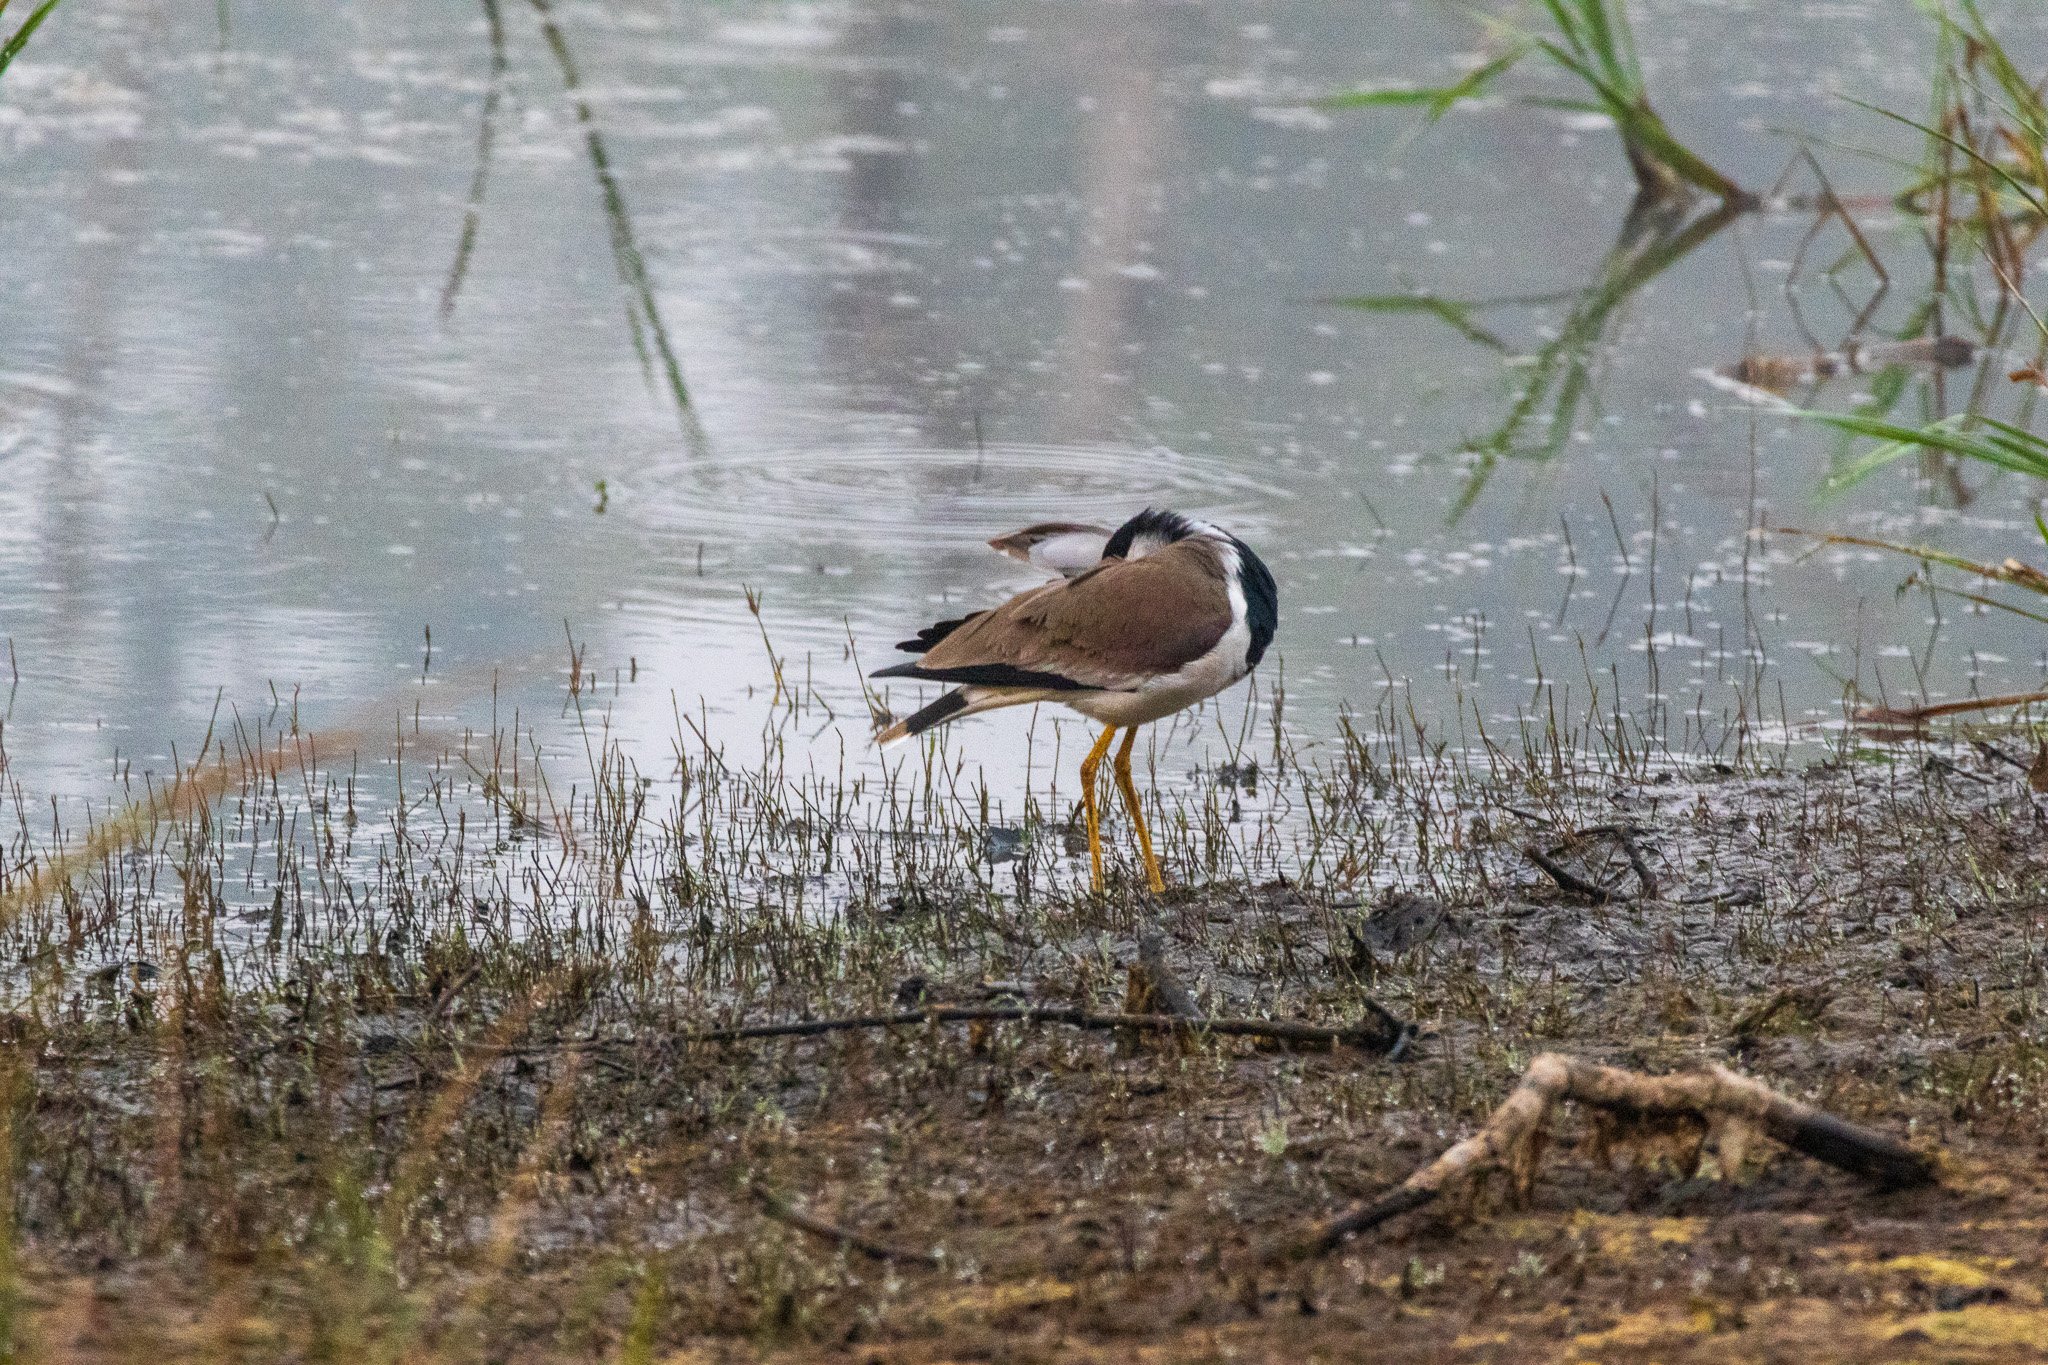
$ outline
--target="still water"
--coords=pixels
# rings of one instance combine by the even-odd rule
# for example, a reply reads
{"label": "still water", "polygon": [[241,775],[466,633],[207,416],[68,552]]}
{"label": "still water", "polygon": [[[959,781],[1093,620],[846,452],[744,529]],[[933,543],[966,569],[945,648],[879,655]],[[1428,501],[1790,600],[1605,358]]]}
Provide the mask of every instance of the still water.
{"label": "still water", "polygon": [[[1484,41],[1463,7],[1420,3],[822,3],[426,0],[173,6],[72,0],[0,82],[0,627],[18,671],[3,732],[11,803],[103,802],[121,762],[161,770],[220,714],[290,707],[312,728],[426,710],[459,727],[519,708],[545,726],[561,715],[573,643],[614,736],[656,773],[684,711],[742,757],[758,751],[776,655],[837,713],[787,738],[824,766],[873,764],[858,676],[914,628],[1032,581],[980,542],[1043,517],[1114,520],[1153,503],[1220,520],[1261,550],[1280,578],[1283,622],[1260,708],[1284,676],[1287,723],[1312,753],[1344,705],[1368,709],[1399,679],[1424,719],[1528,708],[1535,676],[1617,678],[1620,706],[1721,715],[1743,685],[1797,722],[1837,717],[1846,686],[1894,698],[2040,686],[2043,649],[2032,626],[1897,589],[1910,564],[1747,534],[1762,521],[1925,540],[1981,557],[2025,552],[2036,488],[1974,470],[1928,479],[1903,463],[1839,497],[1821,493],[1839,438],[1745,404],[1701,375],[1746,354],[1839,344],[1874,288],[1833,227],[1795,271],[1811,212],[1756,213],[1711,236],[1621,303],[1587,352],[1584,398],[1552,432],[1539,412],[1517,443],[1548,458],[1475,460],[1621,236],[1633,187],[1613,136],[1596,118],[1484,101],[1423,128],[1413,110],[1321,111],[1307,100],[1362,85],[1454,80]],[[1840,97],[1923,111],[1932,29],[1907,0],[1768,5],[1660,0],[1635,11],[1650,84],[1668,121],[1744,184],[1769,186],[1810,133],[1839,192],[1890,195],[1900,172],[1827,141],[1915,159],[1918,136]],[[1050,725],[1013,714],[978,721],[959,742],[1004,797],[1045,776]],[[1916,223],[1876,207],[1861,216],[1893,276],[1865,335],[1909,314],[1929,270]],[[1181,781],[1243,720],[1242,693],[1161,739],[1160,775]],[[1412,292],[1514,302],[1475,314],[1477,341],[1425,312],[1345,308],[1331,299]],[[2040,50],[2048,18],[2015,4],[2000,19],[2016,51]],[[1848,406],[1854,375],[1794,400]],[[1521,90],[1570,94],[1532,67]]]}

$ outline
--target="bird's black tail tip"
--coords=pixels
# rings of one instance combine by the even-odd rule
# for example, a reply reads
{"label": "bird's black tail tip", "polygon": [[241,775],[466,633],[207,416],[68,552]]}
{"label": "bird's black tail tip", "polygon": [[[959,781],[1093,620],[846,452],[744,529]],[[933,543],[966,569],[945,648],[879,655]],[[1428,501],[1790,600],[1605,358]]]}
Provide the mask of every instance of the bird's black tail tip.
{"label": "bird's black tail tip", "polygon": [[967,709],[969,701],[964,687],[948,692],[910,716],[893,724],[876,736],[876,745],[883,746],[918,735],[954,717]]}

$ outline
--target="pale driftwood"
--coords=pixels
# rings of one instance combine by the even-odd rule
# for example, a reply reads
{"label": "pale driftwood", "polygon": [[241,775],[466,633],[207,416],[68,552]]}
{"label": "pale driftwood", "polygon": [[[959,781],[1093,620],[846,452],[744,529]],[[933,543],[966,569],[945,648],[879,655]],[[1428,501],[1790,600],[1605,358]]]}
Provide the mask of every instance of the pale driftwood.
{"label": "pale driftwood", "polygon": [[1719,1066],[1670,1076],[1650,1076],[1548,1052],[1534,1059],[1521,1081],[1480,1129],[1376,1199],[1362,1201],[1315,1227],[1307,1237],[1283,1249],[1296,1257],[1322,1255],[1352,1236],[1433,1201],[1451,1187],[1492,1171],[1506,1171],[1519,1194],[1526,1195],[1542,1144],[1542,1130],[1553,1106],[1568,1099],[1598,1109],[1625,1122],[1683,1119],[1745,1123],[1801,1153],[1892,1189],[1924,1185],[1937,1180],[1935,1159],[1888,1136],[1835,1117]]}

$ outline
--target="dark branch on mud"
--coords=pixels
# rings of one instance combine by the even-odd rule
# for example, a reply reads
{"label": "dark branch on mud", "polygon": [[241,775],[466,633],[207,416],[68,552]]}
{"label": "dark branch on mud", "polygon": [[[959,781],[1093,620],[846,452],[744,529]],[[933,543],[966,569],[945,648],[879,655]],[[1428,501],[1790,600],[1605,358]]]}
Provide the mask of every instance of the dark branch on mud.
{"label": "dark branch on mud", "polygon": [[1189,1020],[1200,1021],[1201,1011],[1192,994],[1169,965],[1165,957],[1164,938],[1156,928],[1148,926],[1140,931],[1138,938],[1138,954],[1127,1008],[1133,1013],[1163,1013]]}
{"label": "dark branch on mud", "polygon": [[1524,847],[1524,855],[1565,891],[1585,897],[1600,905],[1617,899],[1615,893],[1604,887],[1580,878],[1534,845]]}
{"label": "dark branch on mud", "polygon": [[656,1042],[680,1045],[715,1044],[781,1037],[812,1037],[842,1032],[950,1023],[1001,1022],[1062,1025],[1093,1031],[1126,1030],[1142,1033],[1188,1033],[1240,1037],[1317,1050],[1345,1047],[1378,1054],[1405,1053],[1416,1037],[1418,1028],[1367,998],[1371,1021],[1355,1025],[1316,1024],[1303,1021],[1194,1017],[1146,1013],[1098,1013],[1074,1007],[1047,1005],[991,1006],[942,1005],[888,1013],[766,1023],[678,1033],[664,1039],[596,1038],[544,1045],[478,1046],[465,1051],[506,1056],[639,1049]]}
{"label": "dark branch on mud", "polygon": [[932,1266],[943,1265],[942,1258],[933,1252],[901,1248],[874,1240],[858,1232],[803,1212],[756,1181],[747,1185],[748,1192],[766,1216],[874,1260],[885,1262],[915,1262]]}
{"label": "dark branch on mud", "polygon": [[1073,1007],[1042,1005],[1004,1006],[938,1006],[915,1011],[740,1026],[681,1035],[675,1040],[684,1043],[720,1043],[772,1037],[805,1037],[844,1031],[961,1022],[1012,1022],[1064,1025],[1089,1030],[1129,1029],[1138,1032],[1172,1033],[1184,1031],[1246,1037],[1319,1049],[1344,1046],[1377,1053],[1390,1052],[1414,1027],[1372,1001],[1366,1001],[1374,1021],[1354,1026],[1314,1024],[1300,1021],[1189,1017],[1172,1014],[1097,1013]]}
{"label": "dark branch on mud", "polygon": [[1642,851],[1635,841],[1631,828],[1626,825],[1614,826],[1614,835],[1621,846],[1639,883],[1642,899],[1654,901],[1661,898],[1659,882]]}

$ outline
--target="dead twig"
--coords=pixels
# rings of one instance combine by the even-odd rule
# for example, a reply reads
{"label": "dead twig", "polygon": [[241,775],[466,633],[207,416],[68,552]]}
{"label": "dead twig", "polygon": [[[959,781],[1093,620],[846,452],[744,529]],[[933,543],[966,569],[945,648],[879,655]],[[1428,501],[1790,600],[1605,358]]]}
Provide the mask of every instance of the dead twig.
{"label": "dead twig", "polygon": [[1902,708],[1880,706],[1860,708],[1851,717],[1854,724],[1876,726],[1918,726],[1929,720],[1987,710],[2036,705],[2048,701],[2048,690],[1974,698]]}
{"label": "dead twig", "polygon": [[1604,887],[1578,877],[1534,845],[1528,845],[1523,850],[1524,854],[1562,889],[1592,900],[1598,904],[1605,904],[1617,899],[1616,894]]}
{"label": "dead twig", "polygon": [[1730,1035],[1737,1038],[1751,1038],[1783,1013],[1790,1011],[1801,1018],[1816,1019],[1834,999],[1834,991],[1825,985],[1809,984],[1784,988],[1737,1016],[1730,1026]]}
{"label": "dead twig", "polygon": [[888,1262],[912,1262],[932,1266],[943,1265],[943,1258],[935,1252],[901,1248],[874,1240],[858,1232],[805,1213],[755,1180],[746,1189],[767,1217],[877,1261]]}
{"label": "dead twig", "polygon": [[1199,1021],[1202,1014],[1191,993],[1172,970],[1165,957],[1163,936],[1155,927],[1145,926],[1138,935],[1138,961],[1134,968],[1127,997],[1127,1011],[1134,1013],[1161,1013]]}
{"label": "dead twig", "polygon": [[773,1037],[801,1037],[853,1030],[965,1022],[1011,1022],[1064,1025],[1089,1030],[1131,1029],[1140,1032],[1174,1033],[1191,1029],[1199,1033],[1257,1038],[1315,1048],[1346,1046],[1377,1053],[1389,1052],[1414,1027],[1368,999],[1375,1020],[1361,1025],[1321,1025],[1301,1021],[1187,1017],[1169,1014],[1096,1013],[1073,1007],[1045,1005],[997,1006],[938,1006],[915,1011],[740,1026],[680,1035],[676,1041],[687,1043],[721,1043]]}
{"label": "dead twig", "polygon": [[1659,883],[1645,856],[1635,841],[1629,827],[1625,825],[1616,826],[1614,833],[1624,852],[1639,883],[1642,899],[1653,901],[1661,899]]}
{"label": "dead twig", "polygon": [[539,1055],[556,1053],[640,1049],[655,1041],[684,1045],[726,1043],[780,1037],[810,1037],[839,1032],[947,1023],[1008,1022],[1063,1025],[1094,1031],[1127,1029],[1139,1032],[1204,1034],[1246,1037],[1319,1050],[1343,1046],[1378,1054],[1405,1051],[1418,1034],[1417,1028],[1368,998],[1364,1003],[1374,1018],[1356,1025],[1313,1024],[1305,1021],[1194,1017],[1167,1014],[1097,1013],[1074,1007],[1050,1005],[939,1005],[890,1013],[756,1024],[673,1034],[666,1038],[596,1038],[537,1045],[474,1046],[464,1049],[468,1055]]}
{"label": "dead twig", "polygon": [[1681,905],[1716,904],[1731,906],[1761,905],[1764,900],[1762,888],[1750,884],[1710,888],[1704,892],[1688,894],[1679,898],[1677,903]]}
{"label": "dead twig", "polygon": [[2025,773],[2030,771],[2030,764],[2012,755],[1999,746],[1987,740],[1974,739],[1970,742],[1978,752],[1988,758],[2012,766]]}
{"label": "dead twig", "polygon": [[429,1012],[429,1019],[439,1020],[445,1017],[463,990],[475,981],[482,971],[482,963],[473,963],[448,984],[436,999]]}
{"label": "dead twig", "polygon": [[1718,1066],[1679,1075],[1650,1076],[1548,1052],[1534,1059],[1520,1082],[1480,1129],[1379,1197],[1361,1202],[1314,1227],[1307,1236],[1279,1250],[1281,1257],[1308,1257],[1325,1254],[1349,1237],[1438,1199],[1447,1189],[1499,1169],[1508,1172],[1517,1195],[1525,1198],[1534,1179],[1546,1121],[1553,1106],[1568,1099],[1603,1111],[1622,1123],[1648,1126],[1686,1119],[1706,1126],[1751,1127],[1808,1156],[1890,1188],[1921,1186],[1938,1179],[1934,1159],[1888,1136],[1835,1117]]}
{"label": "dead twig", "polygon": [[1641,888],[1641,898],[1654,901],[1660,899],[1659,881],[1634,837],[1641,827],[1624,822],[1586,826],[1572,833],[1570,843],[1597,836],[1612,838],[1621,847]]}

